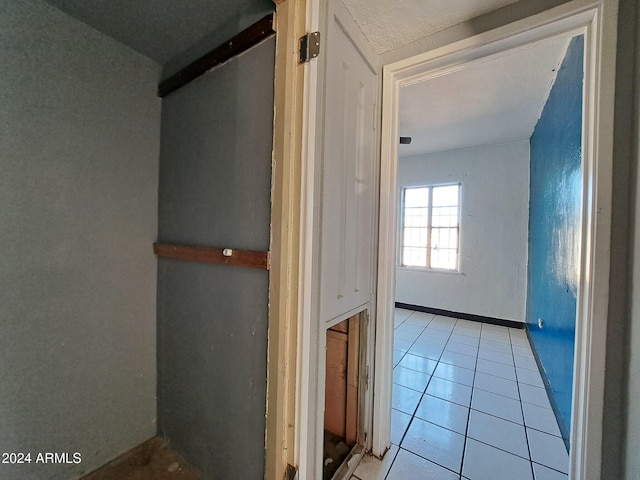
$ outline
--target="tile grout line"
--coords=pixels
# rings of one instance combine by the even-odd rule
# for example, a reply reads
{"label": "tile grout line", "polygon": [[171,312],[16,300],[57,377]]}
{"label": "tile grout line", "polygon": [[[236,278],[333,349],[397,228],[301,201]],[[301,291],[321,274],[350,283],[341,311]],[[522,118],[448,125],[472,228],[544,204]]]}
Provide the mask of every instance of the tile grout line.
{"label": "tile grout line", "polygon": [[[405,450],[425,460],[441,467],[453,473],[455,473],[454,471],[430,459],[411,451],[402,448],[402,444],[416,416],[417,411],[423,399],[424,395],[427,395],[426,391],[433,378],[433,373],[432,373],[426,385],[419,401],[403,434],[398,446],[398,455],[401,450]],[[450,338],[453,333],[453,327],[446,341],[438,360],[436,360],[426,357],[422,357],[430,360],[435,361],[436,365],[434,368],[434,372],[440,363],[440,359],[442,356],[448,343]],[[390,473],[394,463],[397,458],[397,454],[385,476],[385,480]],[[425,327],[420,335],[422,335],[431,322],[435,316],[435,314],[433,317]],[[439,427],[445,428],[431,422],[421,419],[419,416],[418,419],[425,422],[430,423]],[[454,324],[454,329],[456,324],[458,319],[457,318]],[[461,472],[456,474],[459,474],[457,475],[461,476]],[[465,444],[466,442],[466,435],[465,437]],[[464,453],[464,446],[463,448],[463,455]],[[439,376],[435,378],[440,378]],[[455,381],[451,383],[456,383]],[[447,430],[449,429],[444,428]],[[468,418],[467,421],[468,424]],[[420,355],[415,355],[418,356]],[[440,397],[435,397],[438,398]],[[458,432],[453,432],[456,433]]]}
{"label": "tile grout line", "polygon": [[[518,373],[515,362],[515,357],[513,359],[514,363],[514,367],[516,378],[516,385],[518,392],[520,408],[522,414],[523,422],[523,427],[525,435],[525,440],[527,444],[527,448],[529,455],[529,464],[531,472],[532,479],[535,479],[535,473],[533,465],[530,442],[529,441],[529,437],[527,429],[522,396],[520,389],[520,385]],[[511,335],[511,331],[509,331],[509,335],[512,355],[514,357],[512,339]]]}
{"label": "tile grout line", "polygon": [[[415,417],[415,414],[419,406],[422,399],[422,396],[428,387],[433,377],[432,373],[429,379],[426,384],[420,399],[417,404],[411,417],[399,441],[398,445],[398,451],[385,475],[384,479],[386,480],[389,475],[398,456],[398,455],[402,449],[401,445]],[[425,331],[427,327],[431,322],[433,318],[433,316],[429,321],[424,327],[422,331],[416,339]],[[398,366],[400,362],[393,367],[393,371]],[[402,359],[408,352],[408,350],[404,353]],[[415,344],[415,339],[412,345]],[[414,314],[412,313],[410,316]],[[395,327],[394,332],[395,334]]]}
{"label": "tile grout line", "polygon": [[[469,402],[469,407],[468,412],[463,446],[459,474],[461,479],[464,466],[465,455],[468,441],[469,437],[468,435],[470,420],[473,399],[475,387],[474,388],[477,370],[478,358],[478,354],[476,356],[475,366],[473,370],[473,379],[471,389],[471,396]],[[480,335],[478,339],[478,353],[479,355],[479,350],[482,332],[482,329],[480,329]]]}
{"label": "tile grout line", "polygon": [[[527,444],[528,458],[524,457],[482,441],[478,442],[496,449],[523,459],[529,462],[532,478],[535,478],[535,472],[531,452],[531,446],[529,440],[529,429],[526,424],[524,409],[524,403],[530,404],[528,402],[524,402],[522,397],[520,377],[515,360],[516,352],[514,351],[513,334],[510,329],[507,329],[508,335],[508,344],[511,358],[516,380],[515,380],[521,415],[522,413],[522,424],[488,413],[471,408],[475,392],[475,381],[478,373],[479,351],[483,336],[482,335],[484,329],[480,328],[480,334],[478,338],[478,348],[473,369],[469,369],[461,366],[455,363],[446,363],[441,360],[447,348],[452,341],[452,336],[456,333],[455,329],[461,319],[456,319],[452,329],[450,330],[443,347],[437,360],[417,354],[411,354],[431,361],[435,361],[435,366],[422,392],[406,387],[420,394],[421,396],[397,446],[398,450],[393,460],[386,473],[385,478],[389,476],[397,458],[400,450],[407,450],[401,447],[405,439],[407,434],[415,419],[419,407],[427,394],[427,390],[433,379],[435,372],[441,364],[445,364],[455,367],[473,371],[473,379],[471,387],[471,396],[469,402],[467,419],[466,424],[460,469],[457,473],[442,465],[421,455],[413,453],[414,455],[454,473],[461,479],[463,479],[462,474],[467,446],[468,445],[470,420],[471,411],[475,410],[482,413],[508,422],[522,427],[525,431],[525,440]],[[432,322],[435,316],[432,316],[431,320],[423,327],[421,331],[416,337],[407,351],[403,353],[399,362],[393,367],[395,369],[413,346],[417,343],[417,339],[421,337]],[[440,377],[436,376],[436,378],[449,381],[455,384],[468,385],[462,382],[457,382],[449,378]],[[478,390],[484,391],[508,399],[513,400],[513,398],[493,392],[479,388]],[[489,376],[498,378],[506,381],[510,381],[510,379],[491,373],[485,373]],[[422,421],[432,424],[453,432],[458,434],[458,432],[422,419],[418,417]],[[551,467],[541,464],[544,467],[562,474],[567,475],[562,472]],[[484,360],[504,365],[509,365],[509,364],[489,359]],[[413,315],[413,313],[396,327],[394,327],[394,331]],[[537,431],[558,437],[557,436],[536,428],[531,429]],[[472,357],[474,356],[449,350],[449,352]],[[455,404],[457,403],[445,398],[435,397]],[[489,334],[492,333],[489,328],[485,333]],[[473,347],[473,345],[462,343],[466,345]],[[475,337],[469,335],[470,339]],[[417,372],[418,370],[408,369]],[[525,384],[534,387],[535,385]],[[526,348],[521,345],[516,346]],[[496,352],[501,353],[498,349]],[[464,333],[459,334],[464,336]]]}

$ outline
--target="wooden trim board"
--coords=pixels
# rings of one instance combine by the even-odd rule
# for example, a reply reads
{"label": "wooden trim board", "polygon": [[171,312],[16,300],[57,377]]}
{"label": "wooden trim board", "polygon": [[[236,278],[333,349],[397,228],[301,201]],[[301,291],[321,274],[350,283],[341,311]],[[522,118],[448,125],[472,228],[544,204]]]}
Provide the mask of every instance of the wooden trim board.
{"label": "wooden trim board", "polygon": [[154,253],[158,256],[196,262],[205,263],[222,264],[263,269],[269,270],[269,252],[253,251],[194,246],[153,243]]}
{"label": "wooden trim board", "polygon": [[275,33],[273,26],[273,14],[269,14],[246,29],[236,35],[229,40],[208,53],[199,58],[176,73],[161,82],[158,87],[158,97],[164,97],[204,74],[213,68],[218,66],[258,44]]}
{"label": "wooden trim board", "polygon": [[302,153],[304,72],[307,64],[299,65],[298,60],[298,40],[306,31],[306,0],[277,0],[274,22],[276,33],[275,79],[274,88],[274,124],[272,173],[270,269],[269,282],[269,312],[266,423],[266,457],[265,480],[280,480],[295,476],[299,463],[295,446],[295,437],[299,424],[296,417],[297,399],[298,338],[300,298],[299,277],[302,263],[300,238],[301,206],[303,199],[301,192],[303,161]]}

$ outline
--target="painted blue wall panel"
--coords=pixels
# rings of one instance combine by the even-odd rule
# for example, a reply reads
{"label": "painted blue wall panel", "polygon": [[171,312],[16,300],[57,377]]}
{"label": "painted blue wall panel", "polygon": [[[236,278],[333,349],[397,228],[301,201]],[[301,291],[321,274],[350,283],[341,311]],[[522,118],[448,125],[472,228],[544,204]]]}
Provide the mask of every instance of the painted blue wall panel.
{"label": "painted blue wall panel", "polygon": [[[579,281],[580,223],[582,197],[581,174],[582,144],[583,36],[571,40],[561,67],[530,141],[530,200],[527,311],[526,317],[534,345],[538,353],[562,418],[570,431],[577,290]],[[540,329],[537,322],[540,318],[544,320],[544,327]]]}

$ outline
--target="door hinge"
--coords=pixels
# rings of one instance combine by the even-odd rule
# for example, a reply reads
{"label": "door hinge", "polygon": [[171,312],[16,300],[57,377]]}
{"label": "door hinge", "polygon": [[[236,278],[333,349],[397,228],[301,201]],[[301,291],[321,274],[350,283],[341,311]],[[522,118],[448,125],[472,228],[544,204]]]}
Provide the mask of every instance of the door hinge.
{"label": "door hinge", "polygon": [[307,34],[300,38],[300,54],[299,63],[305,63],[318,56],[320,52],[320,32],[312,32]]}

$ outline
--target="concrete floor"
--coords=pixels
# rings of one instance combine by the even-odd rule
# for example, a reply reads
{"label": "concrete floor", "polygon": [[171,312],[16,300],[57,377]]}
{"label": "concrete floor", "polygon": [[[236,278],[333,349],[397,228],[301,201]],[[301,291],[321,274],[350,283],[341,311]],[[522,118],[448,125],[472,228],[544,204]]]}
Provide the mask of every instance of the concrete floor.
{"label": "concrete floor", "polygon": [[85,476],[80,480],[202,480],[201,474],[185,463],[182,457],[172,450],[166,440],[160,437],[155,437],[135,448],[95,471]]}

